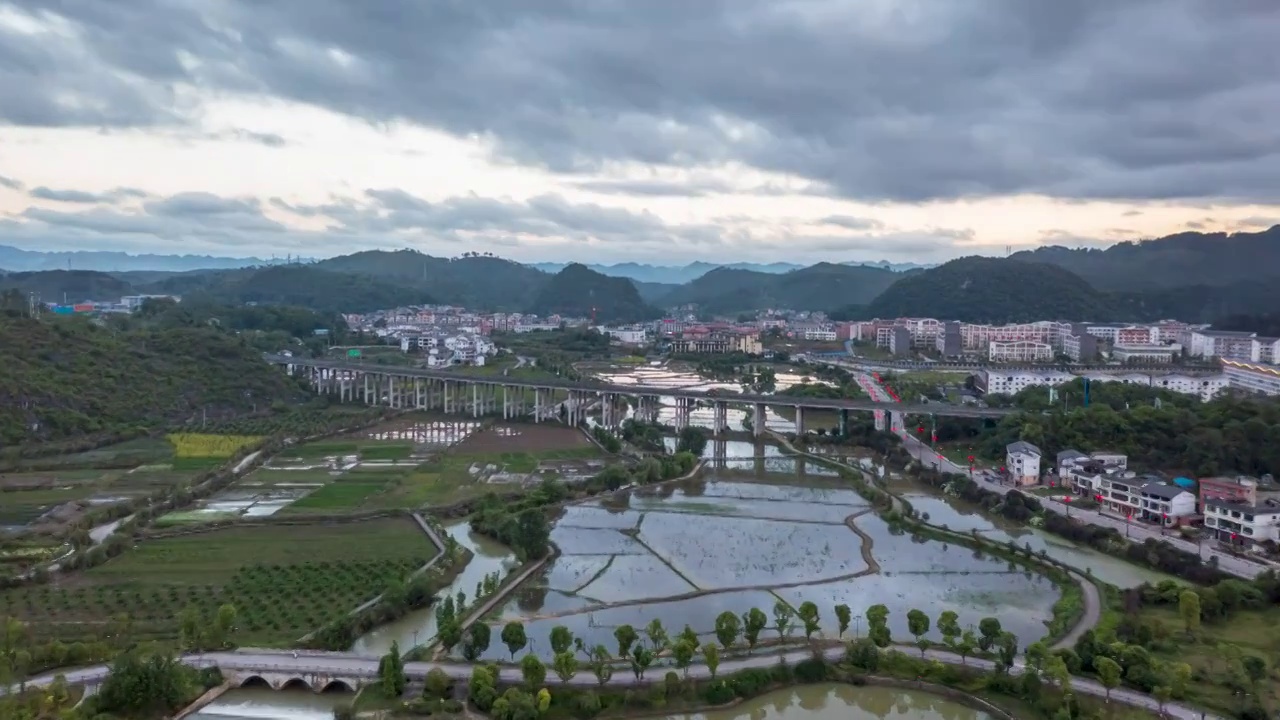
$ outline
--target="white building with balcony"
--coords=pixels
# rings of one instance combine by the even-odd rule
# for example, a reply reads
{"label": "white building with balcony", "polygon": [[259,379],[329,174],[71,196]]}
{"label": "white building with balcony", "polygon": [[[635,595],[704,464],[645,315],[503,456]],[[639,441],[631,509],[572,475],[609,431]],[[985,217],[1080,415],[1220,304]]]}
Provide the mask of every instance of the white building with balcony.
{"label": "white building with balcony", "polygon": [[1204,526],[1214,533],[1218,540],[1246,547],[1250,547],[1265,541],[1280,542],[1280,505],[1275,504],[1275,500],[1269,500],[1257,505],[1217,499],[1207,499],[1204,505]]}
{"label": "white building with balcony", "polygon": [[1006,462],[1005,466],[1012,480],[1019,485],[1026,485],[1038,483],[1040,478],[1042,451],[1036,446],[1026,441],[1018,441],[1007,445]]}
{"label": "white building with balcony", "polygon": [[1249,393],[1275,396],[1280,395],[1280,367],[1226,360],[1222,360],[1222,364],[1225,380],[1230,388]]}
{"label": "white building with balcony", "polygon": [[1053,347],[1047,343],[1029,340],[1017,340],[1013,341],[991,341],[988,346],[988,358],[993,362],[1003,362],[1007,363],[1018,362],[1047,362],[1052,360],[1054,356]]}

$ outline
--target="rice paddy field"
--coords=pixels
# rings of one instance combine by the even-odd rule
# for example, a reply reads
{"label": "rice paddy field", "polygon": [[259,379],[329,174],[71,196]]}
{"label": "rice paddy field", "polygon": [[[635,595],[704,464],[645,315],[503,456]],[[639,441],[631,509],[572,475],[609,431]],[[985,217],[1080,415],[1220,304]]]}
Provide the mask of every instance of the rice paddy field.
{"label": "rice paddy field", "polygon": [[[535,652],[549,652],[548,635],[552,627],[563,624],[588,644],[613,645],[614,628],[628,623],[640,631],[656,618],[673,634],[687,624],[700,634],[712,634],[715,617],[727,609],[739,615],[755,606],[770,616],[779,600],[795,608],[807,600],[819,606],[823,633],[832,638],[839,632],[832,607],[845,602],[857,616],[880,602],[890,607],[890,629],[896,638],[908,640],[906,614],[918,608],[934,618],[947,609],[958,613],[963,627],[993,615],[1027,644],[1043,636],[1060,592],[1053,582],[1020,566],[957,545],[919,539],[892,531],[855,492],[822,475],[803,480],[774,474],[748,476],[737,473],[720,473],[703,480],[630,493],[622,501],[590,502],[567,507],[554,526],[551,538],[562,553],[515,592],[488,620],[497,626],[515,620],[524,622]],[[496,642],[488,657],[503,660],[506,649]],[[777,637],[770,629],[762,637]]]}

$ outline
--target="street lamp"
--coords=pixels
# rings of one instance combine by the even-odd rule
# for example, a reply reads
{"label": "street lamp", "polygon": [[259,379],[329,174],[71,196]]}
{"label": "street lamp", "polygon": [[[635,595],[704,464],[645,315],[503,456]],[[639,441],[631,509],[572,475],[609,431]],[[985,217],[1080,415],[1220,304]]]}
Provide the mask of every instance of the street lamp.
{"label": "street lamp", "polygon": [[855,640],[859,639],[860,633],[860,622],[863,616],[860,614],[853,617],[855,628]]}
{"label": "street lamp", "polygon": [[1126,526],[1125,524],[1126,531],[1126,538],[1130,537],[1130,523],[1132,516],[1131,514],[1126,514]]}

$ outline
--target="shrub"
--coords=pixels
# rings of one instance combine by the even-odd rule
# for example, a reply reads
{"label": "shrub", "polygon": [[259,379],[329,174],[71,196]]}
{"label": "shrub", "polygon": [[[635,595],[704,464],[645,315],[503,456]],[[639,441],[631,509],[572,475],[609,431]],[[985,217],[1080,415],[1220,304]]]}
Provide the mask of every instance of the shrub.
{"label": "shrub", "polygon": [[579,718],[586,720],[593,717],[599,713],[601,709],[601,703],[599,698],[593,691],[587,691],[580,694],[575,698],[574,707],[574,715]]}
{"label": "shrub", "polygon": [[721,705],[731,701],[737,697],[734,690],[726,680],[719,679],[713,681],[704,687],[703,692],[703,697],[706,702],[712,705]]}
{"label": "shrub", "polygon": [[804,660],[796,664],[794,672],[795,677],[802,682],[811,683],[821,682],[827,679],[829,669],[827,663],[821,657],[815,657]]}

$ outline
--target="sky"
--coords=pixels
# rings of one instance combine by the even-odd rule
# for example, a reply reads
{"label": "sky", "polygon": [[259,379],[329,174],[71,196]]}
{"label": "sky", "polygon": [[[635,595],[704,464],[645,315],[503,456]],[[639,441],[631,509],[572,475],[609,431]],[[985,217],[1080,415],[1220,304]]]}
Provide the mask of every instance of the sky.
{"label": "sky", "polygon": [[0,243],[27,249],[323,257],[363,250],[412,248],[443,257],[479,250],[526,262],[931,262],[1050,245],[1099,247],[1186,231],[1255,232],[1280,222],[1280,3],[1258,0],[265,0],[0,0]]}

